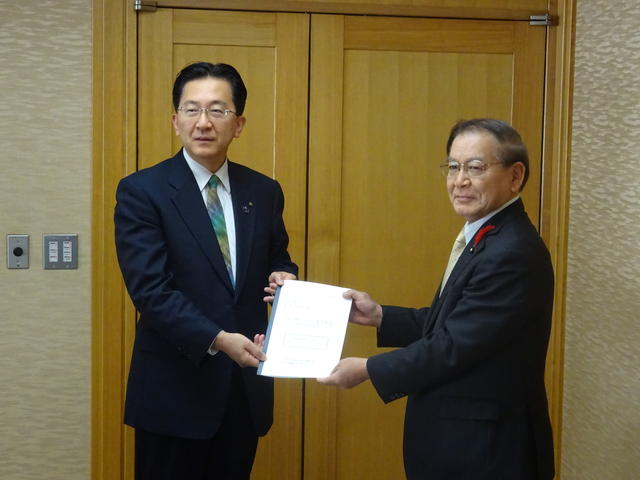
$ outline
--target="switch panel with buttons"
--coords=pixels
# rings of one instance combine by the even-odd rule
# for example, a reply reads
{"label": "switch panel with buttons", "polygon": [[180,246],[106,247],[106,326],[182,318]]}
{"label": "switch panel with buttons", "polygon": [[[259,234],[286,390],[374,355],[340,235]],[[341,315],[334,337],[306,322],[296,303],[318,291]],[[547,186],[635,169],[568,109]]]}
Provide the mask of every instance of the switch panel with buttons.
{"label": "switch panel with buttons", "polygon": [[45,234],[43,237],[43,267],[45,270],[54,269],[78,269],[78,234]]}
{"label": "switch panel with buttons", "polygon": [[12,269],[25,269],[29,268],[29,235],[17,235],[9,234],[7,237],[7,268]]}

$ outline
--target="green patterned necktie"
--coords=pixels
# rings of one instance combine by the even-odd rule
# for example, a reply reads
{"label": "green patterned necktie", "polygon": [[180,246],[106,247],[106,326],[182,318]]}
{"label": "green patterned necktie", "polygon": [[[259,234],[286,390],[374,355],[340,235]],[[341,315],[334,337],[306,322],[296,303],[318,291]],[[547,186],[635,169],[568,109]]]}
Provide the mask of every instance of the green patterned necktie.
{"label": "green patterned necktie", "polygon": [[232,285],[234,285],[234,278],[231,261],[230,251],[224,212],[219,198],[217,192],[217,186],[221,181],[216,175],[212,175],[207,184],[208,191],[207,194],[207,210],[215,233],[231,280]]}

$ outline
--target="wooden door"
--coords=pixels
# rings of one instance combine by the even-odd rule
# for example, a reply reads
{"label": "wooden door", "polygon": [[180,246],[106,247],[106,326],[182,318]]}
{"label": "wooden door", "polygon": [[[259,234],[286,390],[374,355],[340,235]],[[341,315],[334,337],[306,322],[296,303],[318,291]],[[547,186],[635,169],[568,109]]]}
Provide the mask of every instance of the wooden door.
{"label": "wooden door", "polygon": [[[452,213],[437,166],[445,159],[444,145],[449,128],[457,119],[491,115],[511,122],[520,130],[530,148],[532,172],[523,198],[534,223],[539,219],[544,31],[522,22],[353,17],[322,15],[308,15],[161,9],[154,13],[139,15],[138,160],[140,169],[168,157],[181,146],[170,125],[172,82],[178,70],[193,60],[221,61],[236,65],[250,90],[245,114],[249,120],[241,138],[232,144],[230,158],[279,179],[286,193],[286,218],[293,256],[302,266],[307,242],[307,279],[364,289],[383,303],[420,306],[429,302],[439,281],[452,239],[463,221]],[[384,406],[369,384],[344,392],[306,381],[304,411],[301,381],[277,380],[275,426],[260,444],[253,479],[303,478],[314,479],[403,478],[401,447],[403,401]],[[367,356],[376,352],[373,331],[350,327],[343,356]],[[309,122],[307,118],[307,78],[311,79]],[[307,127],[309,131],[309,178],[307,190]],[[129,471],[132,457],[130,443],[127,447]],[[130,324],[128,342],[132,340],[133,328]],[[309,195],[308,218],[305,199]]]}
{"label": "wooden door", "polygon": [[[534,224],[539,221],[544,67],[545,29],[514,21],[480,21],[313,15],[311,25],[308,235],[307,279],[368,291],[381,303],[419,307],[430,303],[445,267],[451,243],[464,221],[452,211],[438,167],[446,158],[445,145],[449,130],[457,119],[490,116],[510,121],[522,134],[530,149],[531,175],[523,199]],[[348,391],[332,389],[310,381],[305,383],[304,480],[403,479],[402,444],[404,400],[384,405],[369,382]],[[350,325],[342,357],[376,354],[374,329]]]}
{"label": "wooden door", "polygon": [[[142,13],[139,18],[138,125],[138,168],[143,168],[169,157],[179,149],[181,144],[171,125],[170,118],[172,113],[171,90],[176,75],[185,65],[194,61],[225,62],[237,67],[247,86],[248,95],[245,113],[247,123],[240,138],[234,141],[229,151],[229,158],[277,179],[281,184],[286,195],[285,220],[290,237],[290,254],[303,267],[305,242],[308,54],[308,36],[309,16],[301,14],[219,12],[215,11],[160,9],[152,13]],[[302,402],[302,382],[298,380],[277,380],[276,389],[274,426],[269,434],[260,441],[253,479],[301,478]],[[130,434],[127,449],[127,476],[131,479],[132,451]],[[129,325],[128,345],[130,350],[134,325]]]}

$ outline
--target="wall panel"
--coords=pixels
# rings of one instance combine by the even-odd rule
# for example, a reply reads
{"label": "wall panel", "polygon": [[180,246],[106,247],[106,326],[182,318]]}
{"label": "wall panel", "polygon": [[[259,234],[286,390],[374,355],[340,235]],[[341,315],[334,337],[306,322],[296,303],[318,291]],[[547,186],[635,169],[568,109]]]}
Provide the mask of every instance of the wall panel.
{"label": "wall panel", "polygon": [[[0,136],[0,253],[0,401],[0,479],[87,480],[90,468],[90,418],[91,298],[90,276],[91,172],[91,6],[89,0],[61,0],[57,2],[19,2],[0,0],[0,49],[2,60],[0,72],[0,117],[3,121]],[[79,233],[79,266],[77,270],[58,271],[42,269],[42,233]],[[9,271],[6,266],[6,234],[30,234],[30,269]]]}
{"label": "wall panel", "polygon": [[637,479],[640,471],[640,414],[637,407],[640,395],[640,331],[637,320],[640,308],[640,247],[637,240],[640,235],[640,187],[635,174],[640,170],[640,87],[640,75],[640,10],[636,1],[579,0],[577,11],[572,170],[567,285],[563,449],[563,480]]}

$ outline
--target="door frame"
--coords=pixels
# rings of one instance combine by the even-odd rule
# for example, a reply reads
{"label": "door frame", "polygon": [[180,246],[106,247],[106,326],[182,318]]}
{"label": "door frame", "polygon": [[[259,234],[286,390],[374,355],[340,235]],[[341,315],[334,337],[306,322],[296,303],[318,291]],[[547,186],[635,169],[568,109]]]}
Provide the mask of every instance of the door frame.
{"label": "door frame", "polygon": [[[125,346],[130,343],[132,333],[123,327],[133,321],[115,322],[112,317],[134,320],[135,312],[128,299],[117,264],[114,240],[113,212],[116,186],[120,179],[136,169],[137,83],[137,19],[132,0],[92,0],[93,15],[92,104],[93,108],[92,143],[92,380],[91,420],[92,424],[91,459],[93,480],[123,479],[125,470],[133,459],[125,457],[127,450],[124,445],[132,440],[122,423],[124,391],[123,379],[128,368]],[[547,29],[547,40],[544,112],[540,232],[550,251],[556,275],[554,317],[547,361],[547,382],[555,444],[556,470],[560,470],[564,341],[572,115],[573,77],[576,0],[549,0],[549,11],[555,24]],[[412,7],[386,5],[385,15],[444,16],[449,10],[445,7]],[[308,13],[329,13],[329,7],[317,2],[295,2]],[[245,0],[242,5],[253,10],[273,11],[273,5],[265,7],[266,2]],[[476,18],[495,18],[495,11],[484,8],[471,9]],[[521,12],[515,12],[512,16],[526,21]],[[332,13],[364,13],[354,10]],[[453,8],[448,16],[456,16]]]}

